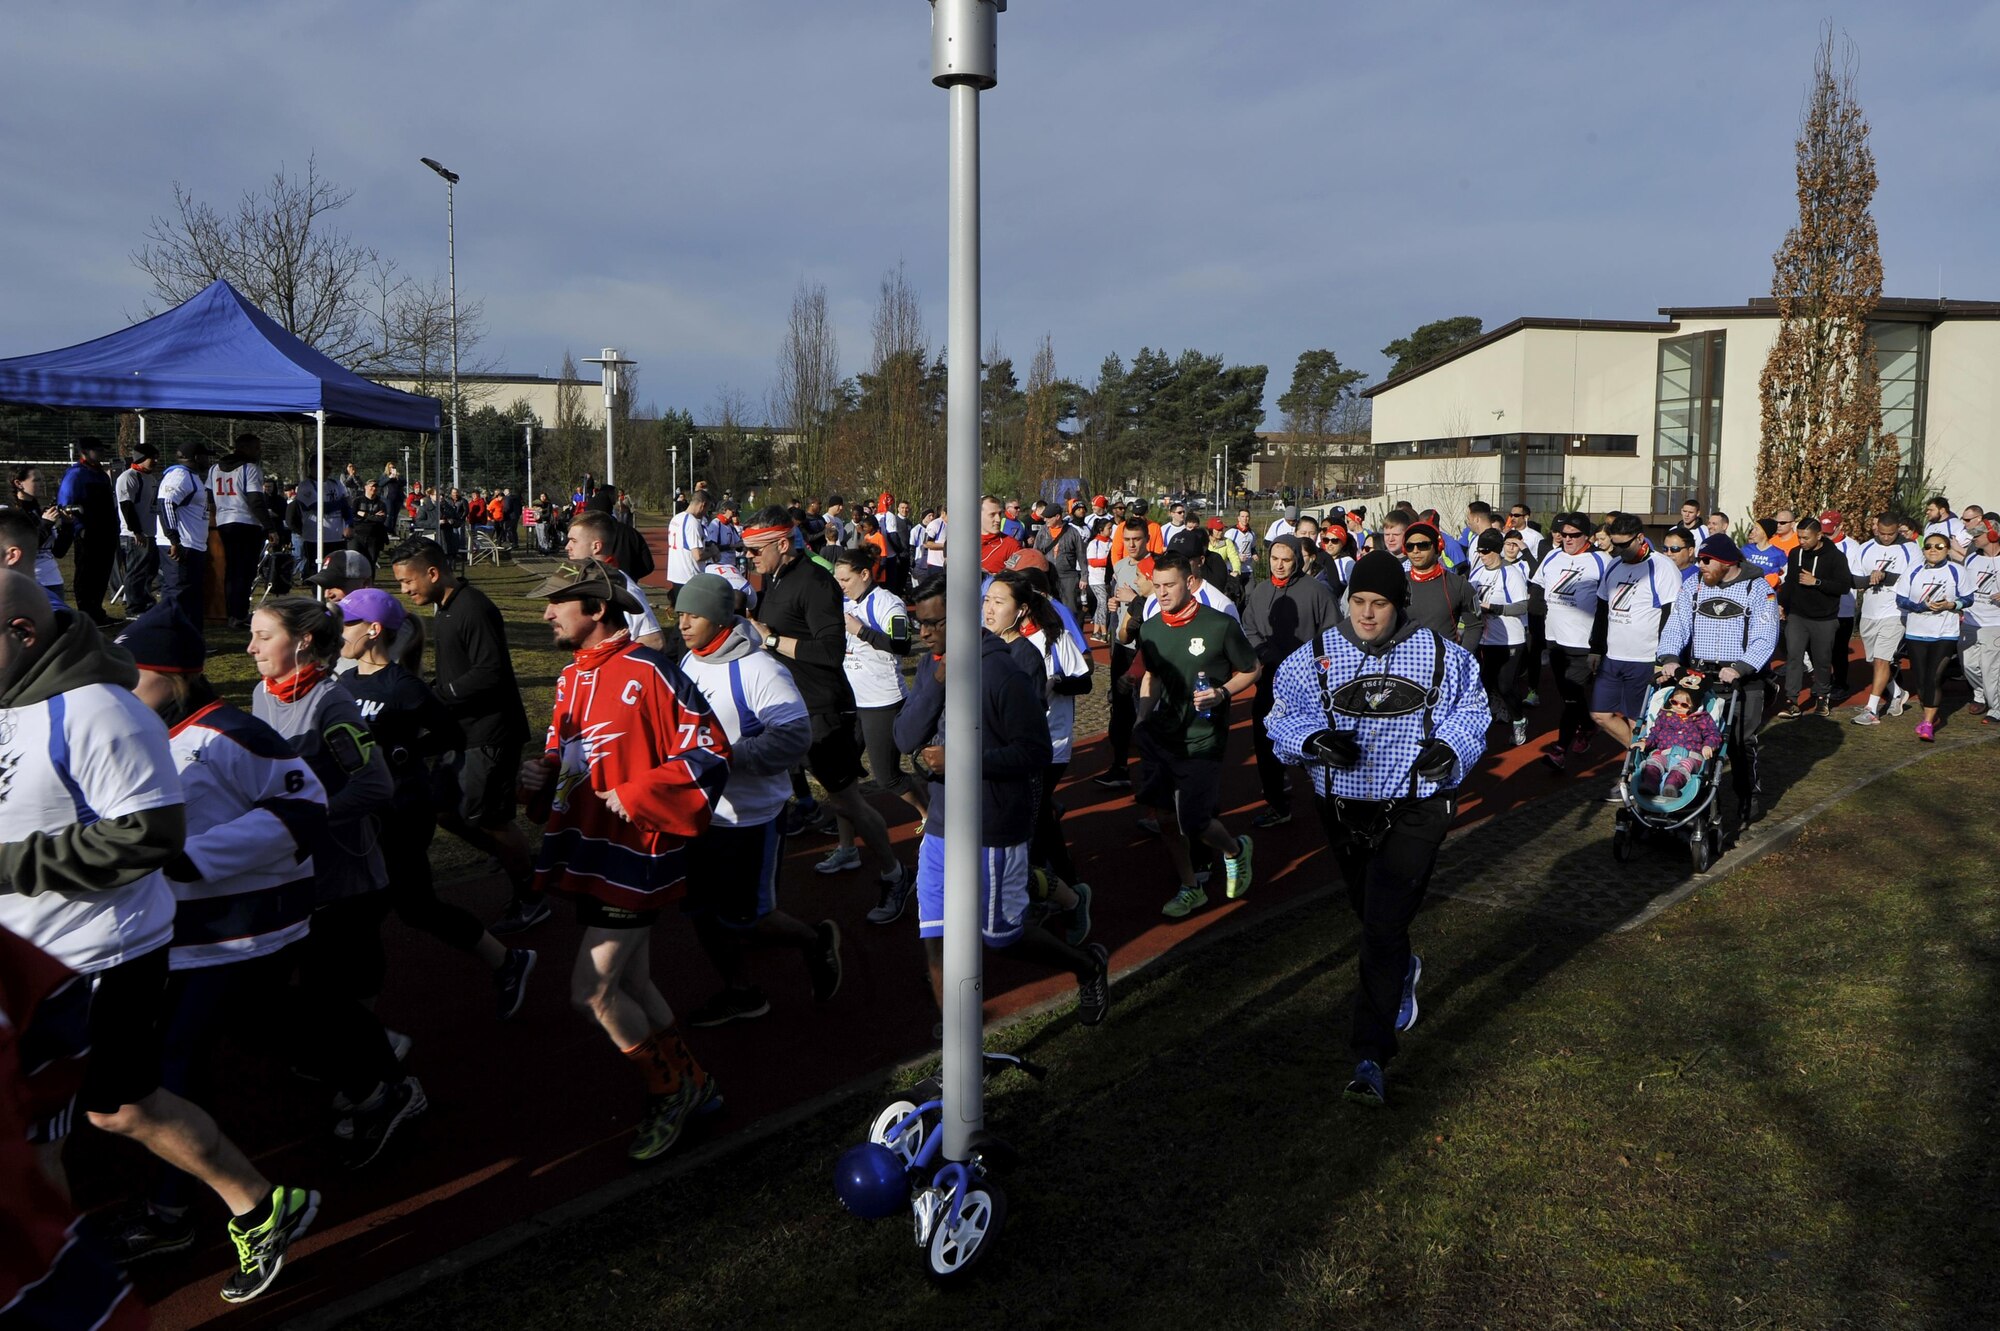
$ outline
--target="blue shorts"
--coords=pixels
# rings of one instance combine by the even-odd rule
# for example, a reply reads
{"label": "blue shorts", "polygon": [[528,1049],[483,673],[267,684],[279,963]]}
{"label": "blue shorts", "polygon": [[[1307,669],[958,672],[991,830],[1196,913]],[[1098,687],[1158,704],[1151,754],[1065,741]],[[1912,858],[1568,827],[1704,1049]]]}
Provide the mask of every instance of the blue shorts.
{"label": "blue shorts", "polygon": [[[1002,948],[1017,942],[1023,933],[1023,919],[1029,900],[1029,863],[1027,843],[1006,847],[981,847],[983,891],[981,931],[987,946]],[[946,847],[942,838],[926,834],[920,842],[916,883],[920,937],[941,938],[943,930]]]}
{"label": "blue shorts", "polygon": [[1620,661],[1605,659],[1601,664],[1594,683],[1591,700],[1591,711],[1599,713],[1617,713],[1632,722],[1644,718],[1647,699],[1656,670],[1654,663]]}

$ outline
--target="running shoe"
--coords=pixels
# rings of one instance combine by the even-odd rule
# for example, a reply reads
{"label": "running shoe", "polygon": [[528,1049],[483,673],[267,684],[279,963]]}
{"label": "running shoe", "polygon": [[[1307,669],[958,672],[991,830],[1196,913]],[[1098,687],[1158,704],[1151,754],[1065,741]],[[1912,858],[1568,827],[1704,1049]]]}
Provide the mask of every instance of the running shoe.
{"label": "running shoe", "polygon": [[722,1096],[715,1078],[702,1069],[683,1077],[674,1092],[651,1098],[627,1156],[636,1161],[651,1160],[665,1153],[678,1141],[689,1118],[709,1115],[723,1108]]}
{"label": "running shoe", "polygon": [[1788,702],[1780,711],[1778,716],[1782,719],[1795,719],[1802,716],[1803,712],[1796,700]]}
{"label": "running shoe", "polygon": [[1253,817],[1253,827],[1261,830],[1286,824],[1291,821],[1292,815],[1289,809],[1281,809],[1271,805]]}
{"label": "running shoe", "polygon": [[1540,701],[1538,690],[1530,690],[1525,696],[1523,700],[1524,706],[1532,708],[1539,705]]}
{"label": "running shoe", "polygon": [[1181,888],[1162,908],[1162,913],[1170,918],[1179,919],[1208,904],[1208,895],[1199,885]]}
{"label": "running shoe", "polygon": [[818,938],[817,945],[805,954],[811,980],[814,1002],[823,1004],[829,1001],[838,993],[843,977],[843,966],[840,931],[835,921],[827,918],[814,927]]}
{"label": "running shoe", "polygon": [[1372,1060],[1361,1060],[1356,1066],[1352,1077],[1346,1086],[1343,1095],[1347,1100],[1370,1107],[1383,1107],[1386,1103],[1385,1079],[1383,1069]]}
{"label": "running shoe", "polygon": [[836,848],[814,865],[815,872],[824,875],[832,875],[852,870],[861,867],[862,858],[858,848],[850,844]]}
{"label": "running shoe", "polygon": [[1971,715],[1985,716],[1988,711],[1988,705],[1983,701],[1976,700],[1967,706],[1966,711]]}
{"label": "running shoe", "polygon": [[1422,974],[1422,958],[1412,952],[1404,983],[1402,997],[1396,1021],[1396,1030],[1401,1033],[1410,1030],[1416,1023],[1419,1013],[1416,990]]}
{"label": "running shoe", "polygon": [[1934,742],[1935,729],[1933,723],[1928,721],[1922,721],[1917,724],[1915,731],[1917,738],[1923,742]]}
{"label": "running shoe", "polygon": [[406,1076],[401,1081],[388,1085],[379,1092],[372,1105],[359,1106],[353,1114],[347,1167],[352,1170],[362,1169],[378,1158],[401,1126],[425,1112],[429,1106],[420,1083],[414,1076]]}
{"label": "running shoe", "polygon": [[905,869],[895,880],[885,880],[881,882],[881,895],[877,906],[868,910],[866,918],[872,924],[885,925],[893,923],[902,915],[912,894],[912,878]]}
{"label": "running shoe", "polygon": [[1814,714],[1823,718],[1831,718],[1833,707],[1832,699],[1827,697],[1819,697],[1813,707]]}
{"label": "running shoe", "polygon": [[1094,1026],[1103,1022],[1109,1006],[1108,983],[1108,951],[1102,944],[1092,944],[1089,949],[1097,964],[1091,978],[1078,980],[1078,1019],[1081,1025]]}
{"label": "running shoe", "polygon": [[1547,747],[1542,755],[1542,761],[1556,772],[1561,773],[1566,772],[1567,755],[1563,745],[1557,743]]}
{"label": "running shoe", "polygon": [[228,1234],[237,1252],[239,1270],[226,1281],[220,1293],[224,1301],[237,1304],[250,1301],[266,1290],[279,1274],[289,1245],[306,1233],[317,1214],[321,1198],[317,1191],[279,1185],[273,1189],[270,1208],[253,1227],[243,1228],[243,1217],[229,1221]]}
{"label": "running shoe", "polygon": [[1092,890],[1088,882],[1080,882],[1070,885],[1077,897],[1076,905],[1070,910],[1070,924],[1066,934],[1066,940],[1072,947],[1081,947],[1088,937],[1092,926],[1091,914]]}
{"label": "running shoe", "polygon": [[1853,719],[1854,724],[1864,726],[1875,726],[1880,724],[1880,716],[1875,712],[1865,707],[1856,713]]}
{"label": "running shoe", "polygon": [[1897,687],[1889,703],[1888,710],[1890,716],[1899,716],[1903,714],[1909,695],[1908,690]]}
{"label": "running shoe", "polygon": [[803,835],[812,819],[817,813],[817,802],[810,799],[795,799],[786,807],[784,836],[792,837]]}
{"label": "running shoe", "polygon": [[515,1017],[524,1002],[528,980],[537,963],[539,953],[530,949],[509,949],[504,965],[494,975],[499,1020],[505,1021]]}
{"label": "running shoe", "polygon": [[1570,743],[1569,750],[1571,754],[1580,756],[1588,753],[1592,743],[1592,736],[1587,733],[1581,733],[1574,737]]}
{"label": "running shoe", "polygon": [[117,1263],[121,1265],[155,1256],[184,1250],[193,1244],[196,1226],[186,1214],[171,1217],[160,1214],[142,1201],[90,1222],[89,1229],[103,1250]]}
{"label": "running shoe", "polygon": [[553,912],[545,893],[526,897],[516,897],[510,904],[505,914],[489,926],[488,932],[497,939],[527,931],[549,919]]}
{"label": "running shoe", "polygon": [[1512,722],[1512,731],[1513,743],[1515,747],[1525,746],[1529,741],[1528,723],[1524,718]]}
{"label": "running shoe", "polygon": [[687,1019],[690,1025],[699,1028],[714,1028],[739,1020],[751,1020],[768,1014],[771,1008],[768,999],[761,989],[751,986],[739,989],[725,988],[689,1014]]}
{"label": "running shoe", "polygon": [[1160,822],[1156,817],[1148,815],[1140,817],[1135,820],[1135,827],[1140,831],[1149,835],[1156,836],[1162,835]]}
{"label": "running shoe", "polygon": [[407,1033],[384,1027],[384,1033],[388,1041],[392,1055],[399,1064],[405,1062],[413,1046],[413,1039]]}
{"label": "running shoe", "polygon": [[1095,784],[1108,789],[1128,789],[1132,788],[1132,782],[1124,768],[1117,768],[1108,771],[1093,780]]}
{"label": "running shoe", "polygon": [[1224,857],[1225,881],[1225,897],[1230,900],[1237,900],[1247,895],[1252,883],[1252,838],[1246,834],[1238,837],[1238,855]]}

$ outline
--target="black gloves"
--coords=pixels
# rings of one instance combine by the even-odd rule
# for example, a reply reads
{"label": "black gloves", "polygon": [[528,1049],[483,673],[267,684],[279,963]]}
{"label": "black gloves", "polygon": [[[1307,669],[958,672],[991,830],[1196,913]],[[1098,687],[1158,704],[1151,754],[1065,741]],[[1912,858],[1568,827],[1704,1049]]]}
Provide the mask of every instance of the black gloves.
{"label": "black gloves", "polygon": [[1322,763],[1341,768],[1352,767],[1360,761],[1361,751],[1355,735],[1350,731],[1334,731],[1329,729],[1315,732],[1302,743],[1302,752],[1308,761]]}
{"label": "black gloves", "polygon": [[1414,774],[1421,779],[1434,782],[1442,782],[1449,779],[1455,767],[1457,759],[1456,752],[1448,742],[1435,738],[1426,741],[1419,751],[1413,767]]}

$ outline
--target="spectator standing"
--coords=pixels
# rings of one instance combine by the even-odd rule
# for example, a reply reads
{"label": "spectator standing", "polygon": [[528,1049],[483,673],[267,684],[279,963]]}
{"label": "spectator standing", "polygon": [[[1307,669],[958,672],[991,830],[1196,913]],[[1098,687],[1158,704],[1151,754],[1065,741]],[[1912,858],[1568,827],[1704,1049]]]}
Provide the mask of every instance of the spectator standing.
{"label": "spectator standing", "polygon": [[1975,695],[1968,711],[1984,717],[1986,724],[1996,724],[1996,710],[2000,710],[2000,522],[1983,516],[1968,524],[1974,551],[1966,560],[1965,571],[1974,597],[1965,612],[1962,633],[1962,656],[1965,673]]}
{"label": "spectator standing", "polygon": [[68,514],[75,513],[73,543],[74,555],[73,600],[75,608],[101,626],[108,622],[103,606],[119,547],[119,525],[113,483],[103,467],[103,441],[86,435],[76,441],[77,460],[64,475],[58,489],[57,504]]}
{"label": "spectator standing", "polygon": [[352,530],[347,548],[360,554],[372,568],[377,564],[387,541],[391,522],[391,513],[385,500],[380,496],[378,482],[371,478],[364,483],[362,496],[354,503]]}
{"label": "spectator standing", "polygon": [[149,443],[134,444],[125,471],[121,472],[114,484],[124,562],[123,582],[126,618],[135,618],[151,607],[155,600],[154,585],[159,576],[160,554],[155,541],[158,515],[157,498],[160,481],[157,450]]}
{"label": "spectator standing", "polygon": [[395,461],[387,461],[384,465],[382,474],[377,483],[377,491],[387,510],[386,538],[392,542],[396,539],[401,525],[407,517],[406,505],[408,489]]}
{"label": "spectator standing", "polygon": [[224,615],[230,629],[248,629],[250,593],[266,543],[282,529],[277,516],[269,510],[265,493],[265,479],[261,464],[261,438],[252,432],[235,436],[232,450],[209,470],[208,483],[213,496],[216,529],[223,548]]}
{"label": "spectator standing", "polygon": [[668,557],[666,575],[669,591],[688,582],[713,561],[715,552],[707,533],[707,491],[696,490],[685,508],[670,519],[667,532]]}
{"label": "spectator standing", "polygon": [[176,448],[177,461],[163,474],[158,499],[159,508],[156,541],[162,560],[163,585],[162,600],[177,604],[188,618],[197,623],[203,622],[210,518],[209,495],[197,469],[209,453],[205,441],[186,440]]}

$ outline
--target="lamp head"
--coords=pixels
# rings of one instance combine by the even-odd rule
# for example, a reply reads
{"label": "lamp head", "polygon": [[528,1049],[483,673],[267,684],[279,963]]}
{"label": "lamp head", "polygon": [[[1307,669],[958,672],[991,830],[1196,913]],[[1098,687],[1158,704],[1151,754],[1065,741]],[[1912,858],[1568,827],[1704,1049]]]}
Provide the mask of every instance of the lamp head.
{"label": "lamp head", "polygon": [[456,173],[450,171],[435,159],[428,157],[424,157],[419,160],[425,165],[452,184],[457,184],[460,178]]}

